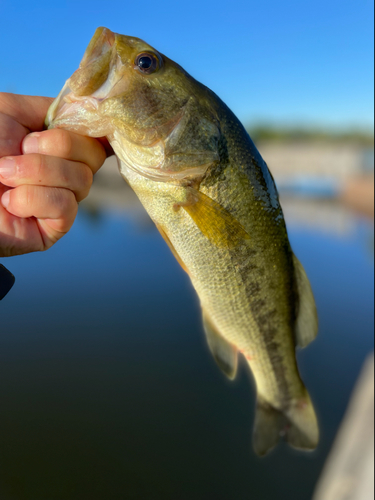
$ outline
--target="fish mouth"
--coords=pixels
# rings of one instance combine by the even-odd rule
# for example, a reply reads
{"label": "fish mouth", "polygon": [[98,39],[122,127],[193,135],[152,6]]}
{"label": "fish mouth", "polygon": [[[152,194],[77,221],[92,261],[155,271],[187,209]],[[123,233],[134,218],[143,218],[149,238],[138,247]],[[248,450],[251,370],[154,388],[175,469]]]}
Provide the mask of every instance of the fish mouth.
{"label": "fish mouth", "polygon": [[89,43],[81,62],[80,67],[84,67],[105,55],[110,51],[115,43],[116,38],[116,34],[107,28],[103,27],[96,28],[96,30],[92,38]]}
{"label": "fish mouth", "polygon": [[[74,118],[79,116],[81,121],[84,114],[92,116],[93,112],[97,113],[101,102],[119,90],[125,91],[123,64],[116,51],[116,34],[106,28],[101,27],[97,29],[86,50],[79,67],[67,81],[48,111],[45,121],[46,128],[64,127],[84,134],[93,135],[84,124],[85,120],[81,123],[81,128],[74,124]],[[100,135],[94,134],[98,137],[103,136],[102,131]]]}
{"label": "fish mouth", "polygon": [[73,116],[77,116],[77,113],[81,113],[83,108],[87,111],[97,111],[99,103],[98,100],[90,96],[77,96],[72,90],[70,84],[70,79],[68,79],[60,92],[48,110],[45,121],[45,128],[51,128],[62,127],[68,125],[69,121]]}

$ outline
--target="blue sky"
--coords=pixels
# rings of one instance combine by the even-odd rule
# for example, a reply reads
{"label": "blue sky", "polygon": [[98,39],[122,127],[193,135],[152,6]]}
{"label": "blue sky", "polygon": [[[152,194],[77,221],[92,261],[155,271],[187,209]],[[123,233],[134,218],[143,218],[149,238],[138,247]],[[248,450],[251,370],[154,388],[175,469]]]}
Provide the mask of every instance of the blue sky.
{"label": "blue sky", "polygon": [[373,128],[373,0],[367,0],[262,0],[254,1],[193,0],[186,2],[167,0],[158,2],[117,0],[97,1],[16,1],[0,0],[1,29],[0,36],[0,90],[27,94],[56,95],[65,81],[76,68],[96,27],[105,26],[119,33],[140,37],[180,64],[196,78],[216,92],[246,124],[262,123],[343,128],[357,127],[368,129]]}

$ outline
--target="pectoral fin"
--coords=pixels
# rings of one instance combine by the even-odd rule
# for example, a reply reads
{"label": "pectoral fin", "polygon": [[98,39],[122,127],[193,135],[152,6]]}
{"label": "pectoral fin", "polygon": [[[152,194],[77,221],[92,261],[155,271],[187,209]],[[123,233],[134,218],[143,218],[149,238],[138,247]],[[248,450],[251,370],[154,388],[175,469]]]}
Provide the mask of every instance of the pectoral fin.
{"label": "pectoral fin", "polygon": [[212,323],[210,319],[203,310],[203,323],[209,348],[217,364],[227,377],[232,380],[235,378],[237,369],[237,348],[224,339]]}
{"label": "pectoral fin", "polygon": [[306,346],[315,339],[318,331],[318,319],[315,302],[310,283],[303,267],[297,258],[293,254],[293,259],[299,300],[298,303],[297,317],[295,327],[295,341],[297,346],[302,348]]}
{"label": "pectoral fin", "polygon": [[190,188],[191,197],[192,201],[181,205],[191,217],[204,235],[214,244],[219,247],[229,248],[237,246],[240,242],[251,237],[232,214],[218,203],[206,195],[197,190]]}

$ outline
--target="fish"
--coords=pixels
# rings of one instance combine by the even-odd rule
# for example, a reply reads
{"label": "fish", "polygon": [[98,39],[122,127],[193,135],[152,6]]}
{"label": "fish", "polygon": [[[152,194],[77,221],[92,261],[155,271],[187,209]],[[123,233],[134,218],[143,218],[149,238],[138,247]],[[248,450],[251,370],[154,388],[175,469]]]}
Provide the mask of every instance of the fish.
{"label": "fish", "polygon": [[49,128],[61,128],[92,137],[107,137],[118,159],[120,173],[135,192],[177,260],[189,276],[200,300],[204,329],[209,349],[222,372],[232,381],[236,375],[239,355],[243,356],[253,375],[257,394],[252,440],[255,453],[263,457],[283,438],[292,447],[302,450],[315,450],[319,440],[319,428],[313,404],[299,373],[295,349],[307,346],[318,334],[318,318],[312,289],[303,267],[292,251],[275,182],[268,168],[244,127],[233,113],[215,93],[189,75],[182,67],[140,39],[115,33],[103,26],[96,30],[85,52],[79,67],[67,81],[48,111],[45,124]]}

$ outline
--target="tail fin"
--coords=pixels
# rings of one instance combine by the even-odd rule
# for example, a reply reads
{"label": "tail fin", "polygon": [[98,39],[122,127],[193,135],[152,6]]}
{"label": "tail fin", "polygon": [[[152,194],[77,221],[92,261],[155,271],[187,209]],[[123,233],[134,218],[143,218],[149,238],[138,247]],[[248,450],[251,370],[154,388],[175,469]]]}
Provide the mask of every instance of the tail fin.
{"label": "tail fin", "polygon": [[293,448],[308,450],[313,450],[317,447],[319,440],[319,428],[314,408],[306,388],[304,397],[289,407],[285,413],[290,425],[286,432],[286,440]]}
{"label": "tail fin", "polygon": [[258,398],[255,419],[253,438],[253,443],[254,451],[260,456],[266,455],[278,442],[280,437],[284,436],[289,445],[295,448],[305,450],[312,450],[316,448],[319,440],[319,430],[315,412],[310,398],[306,390],[305,396],[293,404],[283,411],[277,410],[269,404],[262,398]]}
{"label": "tail fin", "polygon": [[262,399],[258,397],[253,434],[253,447],[256,454],[260,456],[266,455],[269,451],[275,447],[279,440],[286,425],[286,419],[282,413],[271,406]]}

